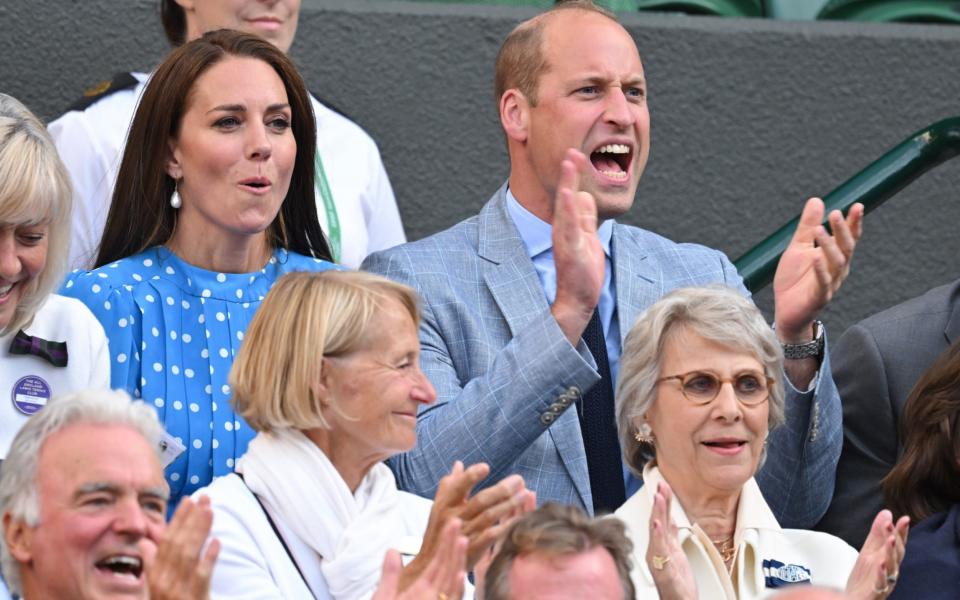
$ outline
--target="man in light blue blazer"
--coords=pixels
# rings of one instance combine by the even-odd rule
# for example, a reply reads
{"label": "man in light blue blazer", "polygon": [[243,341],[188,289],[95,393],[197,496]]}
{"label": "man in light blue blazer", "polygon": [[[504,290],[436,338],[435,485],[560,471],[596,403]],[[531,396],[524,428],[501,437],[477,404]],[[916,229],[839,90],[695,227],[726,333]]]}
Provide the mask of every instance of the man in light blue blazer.
{"label": "man in light blue blazer", "polygon": [[[401,488],[430,497],[454,460],[490,463],[490,483],[509,473],[520,473],[539,499],[577,505],[593,513],[595,497],[579,412],[593,385],[609,385],[613,390],[622,340],[639,314],[672,288],[721,282],[748,293],[730,261],[720,252],[694,244],[677,244],[645,230],[615,223],[613,219],[629,210],[649,151],[649,119],[642,65],[633,39],[611,16],[586,1],[567,2],[517,27],[506,40],[497,59],[496,90],[511,163],[510,178],[476,216],[431,237],[370,256],[363,267],[413,286],[423,298],[422,367],[437,389],[438,401],[419,413],[417,447],[390,461]],[[806,527],[816,523],[830,502],[841,443],[841,411],[816,316],[844,280],[860,230],[862,207],[854,208],[846,221],[839,213],[831,214],[832,237],[821,227],[823,204],[813,199],[806,205],[798,232],[778,267],[775,283],[777,333],[792,359],[787,361],[787,425],[770,434],[768,458],[757,478],[768,502],[785,527]],[[604,369],[613,381],[601,381],[598,364],[581,337],[592,318],[603,325]],[[620,495],[633,493],[640,485],[624,470]]]}

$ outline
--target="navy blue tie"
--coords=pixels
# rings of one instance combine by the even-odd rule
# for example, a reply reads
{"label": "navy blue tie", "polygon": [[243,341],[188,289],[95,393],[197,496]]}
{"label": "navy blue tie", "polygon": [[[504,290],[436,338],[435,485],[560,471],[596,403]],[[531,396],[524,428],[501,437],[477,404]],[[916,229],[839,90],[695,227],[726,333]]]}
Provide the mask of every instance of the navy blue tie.
{"label": "navy blue tie", "polygon": [[594,514],[612,513],[625,502],[625,490],[621,454],[616,428],[613,387],[602,324],[596,309],[583,334],[582,338],[595,360],[601,379],[583,395],[578,412],[587,460],[594,510]]}

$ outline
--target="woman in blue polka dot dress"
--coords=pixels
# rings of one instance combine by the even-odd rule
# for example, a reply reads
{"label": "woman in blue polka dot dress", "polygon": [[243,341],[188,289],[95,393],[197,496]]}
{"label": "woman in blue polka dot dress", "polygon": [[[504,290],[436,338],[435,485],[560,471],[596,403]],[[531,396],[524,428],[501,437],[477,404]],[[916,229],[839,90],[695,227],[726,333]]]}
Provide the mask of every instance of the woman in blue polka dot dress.
{"label": "woman in blue polka dot dress", "polygon": [[231,410],[228,373],[251,318],[275,281],[286,272],[334,268],[316,213],[313,164],[315,128],[309,97],[297,71],[284,53],[257,37],[219,30],[174,50],[151,77],[132,123],[96,265],[93,271],[75,271],[65,282],[61,293],[80,299],[94,312],[106,331],[110,348],[112,384],[154,406],[172,439],[170,444],[186,448],[165,471],[175,499],[209,483],[213,477],[230,473],[255,433]]}

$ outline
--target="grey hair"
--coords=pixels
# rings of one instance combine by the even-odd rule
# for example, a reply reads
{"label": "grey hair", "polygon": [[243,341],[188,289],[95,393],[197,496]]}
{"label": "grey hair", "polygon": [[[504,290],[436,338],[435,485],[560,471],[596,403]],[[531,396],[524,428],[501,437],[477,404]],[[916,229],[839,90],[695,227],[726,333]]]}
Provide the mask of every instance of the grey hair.
{"label": "grey hair", "polygon": [[639,424],[656,399],[657,381],[661,375],[662,354],[666,343],[678,328],[684,328],[704,338],[735,350],[750,353],[763,365],[764,373],[774,381],[769,397],[768,429],[772,430],[784,423],[783,351],[774,332],[755,305],[735,289],[720,285],[677,289],[664,296],[641,316],[625,338],[620,363],[616,400],[616,418],[621,447],[626,464],[639,477],[646,462],[654,457],[653,444],[638,441],[635,436]]}
{"label": "grey hair", "polygon": [[[154,409],[138,401],[133,403],[125,392],[118,390],[87,390],[64,395],[53,399],[44,408],[29,419],[16,435],[0,471],[0,515],[9,515],[14,520],[21,520],[31,527],[39,525],[38,465],[42,448],[47,439],[59,431],[76,424],[119,425],[127,426],[141,433],[160,458],[160,441],[164,430],[158,421]],[[0,536],[0,568],[11,592],[18,594],[22,593],[19,573],[19,563],[13,558],[5,541],[5,536]]]}
{"label": "grey hair", "polygon": [[49,225],[46,260],[44,270],[31,281],[29,286],[21,296],[11,321],[0,331],[0,335],[6,335],[30,324],[36,311],[44,301],[60,284],[67,266],[72,192],[69,175],[44,125],[21,103],[11,96],[0,93],[0,224],[13,225],[45,223]]}

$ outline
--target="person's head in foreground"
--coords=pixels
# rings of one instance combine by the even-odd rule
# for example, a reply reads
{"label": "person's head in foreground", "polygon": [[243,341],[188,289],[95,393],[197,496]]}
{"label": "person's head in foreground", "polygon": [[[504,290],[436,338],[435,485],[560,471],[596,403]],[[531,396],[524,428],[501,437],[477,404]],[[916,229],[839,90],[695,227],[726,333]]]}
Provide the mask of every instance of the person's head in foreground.
{"label": "person's head in foreground", "polygon": [[639,589],[656,586],[662,595],[698,589],[705,598],[731,588],[740,599],[760,596],[781,585],[803,582],[877,592],[883,598],[890,590],[902,555],[907,523],[893,524],[889,510],[878,515],[860,557],[840,539],[822,533],[781,529],[753,479],[763,461],[768,434],[785,420],[781,345],[754,303],[731,288],[716,286],[674,290],[648,309],[627,335],[621,359],[616,412],[621,445],[627,465],[645,480],[644,488],[615,513],[626,522],[636,549],[634,577]]}
{"label": "person's head in foreground", "polygon": [[69,177],[43,124],[21,103],[9,95],[0,94],[0,337],[28,326],[44,299],[59,285],[66,265],[71,201]]}
{"label": "person's head in foreground", "polygon": [[233,29],[262,37],[275,45],[283,52],[288,52],[296,34],[301,0],[160,0],[161,18],[168,41],[176,47],[207,32],[224,28]]}
{"label": "person's head in foreground", "polygon": [[502,44],[495,66],[495,95],[511,161],[510,189],[528,210],[550,223],[563,160],[570,148],[579,152],[580,189],[594,195],[600,219],[612,218],[629,211],[649,154],[649,120],[644,73],[638,50],[630,34],[609,13],[588,0],[575,0],[563,3],[519,25]]}
{"label": "person's head in foreground", "polygon": [[152,409],[118,391],[87,391],[60,397],[30,419],[18,433],[0,470],[0,512],[3,516],[4,535],[0,553],[4,578],[12,591],[27,600],[117,598],[149,598],[145,568],[154,558],[165,525],[168,491],[159,461],[159,446],[162,430]]}
{"label": "person's head in foreground", "polygon": [[330,254],[317,218],[314,191],[315,124],[310,100],[301,76],[285,54],[259,37],[230,30],[217,30],[174,49],[152,74],[132,122],[97,260],[97,267],[162,244],[190,264],[203,267],[218,253],[227,253],[240,263],[236,273],[262,268],[274,249],[283,248],[305,255],[329,259]]}
{"label": "person's head in foreground", "polygon": [[923,375],[914,387],[906,403],[900,421],[903,450],[897,464],[882,482],[887,504],[897,514],[909,515],[915,523],[960,504],[960,343],[954,343]]}
{"label": "person's head in foreground", "polygon": [[635,597],[633,585],[630,578],[632,545],[625,535],[623,525],[615,519],[591,518],[578,507],[549,503],[517,520],[506,533],[484,576],[483,600],[590,598],[597,600],[631,600]]}

